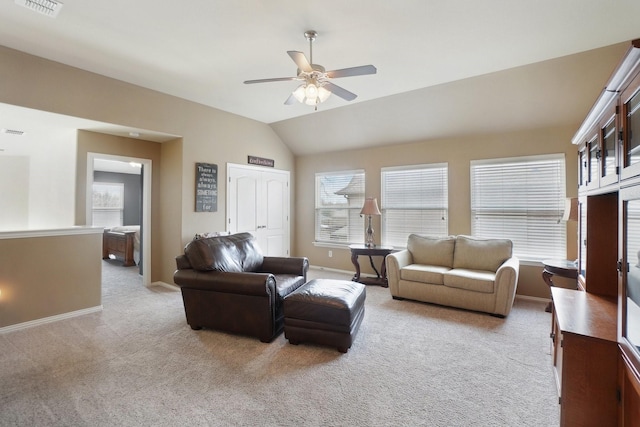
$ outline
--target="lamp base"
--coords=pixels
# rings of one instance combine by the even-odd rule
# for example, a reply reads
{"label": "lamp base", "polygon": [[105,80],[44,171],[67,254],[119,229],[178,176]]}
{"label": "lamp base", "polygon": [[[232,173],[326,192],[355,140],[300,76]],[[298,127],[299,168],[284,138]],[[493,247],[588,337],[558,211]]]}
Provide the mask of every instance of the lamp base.
{"label": "lamp base", "polygon": [[369,216],[368,226],[366,232],[366,241],[365,246],[369,247],[367,248],[372,248],[376,246],[375,242],[374,241],[374,232],[371,223],[371,216]]}

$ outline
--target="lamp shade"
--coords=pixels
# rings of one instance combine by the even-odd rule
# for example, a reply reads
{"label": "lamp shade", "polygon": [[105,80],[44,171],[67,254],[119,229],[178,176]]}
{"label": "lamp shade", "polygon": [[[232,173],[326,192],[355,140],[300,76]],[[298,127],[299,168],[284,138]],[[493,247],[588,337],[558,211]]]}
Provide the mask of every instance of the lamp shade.
{"label": "lamp shade", "polygon": [[381,215],[381,213],[378,207],[377,203],[377,199],[372,197],[367,197],[365,201],[364,205],[360,213],[362,215],[377,215],[377,216]]}

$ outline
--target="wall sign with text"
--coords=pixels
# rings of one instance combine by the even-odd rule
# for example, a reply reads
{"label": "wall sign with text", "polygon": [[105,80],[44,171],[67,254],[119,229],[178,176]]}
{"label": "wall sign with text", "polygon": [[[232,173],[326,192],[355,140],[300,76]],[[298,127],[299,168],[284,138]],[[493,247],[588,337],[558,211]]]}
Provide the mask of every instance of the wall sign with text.
{"label": "wall sign with text", "polygon": [[197,212],[217,212],[217,165],[205,163],[196,163],[195,210]]}

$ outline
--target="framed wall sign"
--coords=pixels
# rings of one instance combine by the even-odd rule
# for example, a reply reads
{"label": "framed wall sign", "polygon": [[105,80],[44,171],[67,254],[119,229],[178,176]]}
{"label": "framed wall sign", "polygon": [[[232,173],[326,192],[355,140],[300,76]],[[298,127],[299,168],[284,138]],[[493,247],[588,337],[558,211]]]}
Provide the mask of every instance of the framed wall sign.
{"label": "framed wall sign", "polygon": [[196,163],[195,204],[195,212],[217,212],[217,165],[205,163]]}

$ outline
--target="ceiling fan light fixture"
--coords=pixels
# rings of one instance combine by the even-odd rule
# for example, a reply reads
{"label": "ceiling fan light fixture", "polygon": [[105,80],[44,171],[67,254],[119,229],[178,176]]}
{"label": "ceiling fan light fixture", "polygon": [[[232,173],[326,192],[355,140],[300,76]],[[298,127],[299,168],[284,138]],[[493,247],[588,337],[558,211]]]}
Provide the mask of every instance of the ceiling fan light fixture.
{"label": "ceiling fan light fixture", "polygon": [[298,86],[292,93],[296,100],[301,103],[304,103],[305,97],[305,84]]}
{"label": "ceiling fan light fixture", "polygon": [[318,87],[313,83],[308,83],[305,88],[305,96],[308,100],[313,101],[314,104],[318,95]]}
{"label": "ceiling fan light fixture", "polygon": [[322,86],[321,85],[318,89],[318,98],[320,103],[321,103],[327,100],[331,94],[331,92]]}

